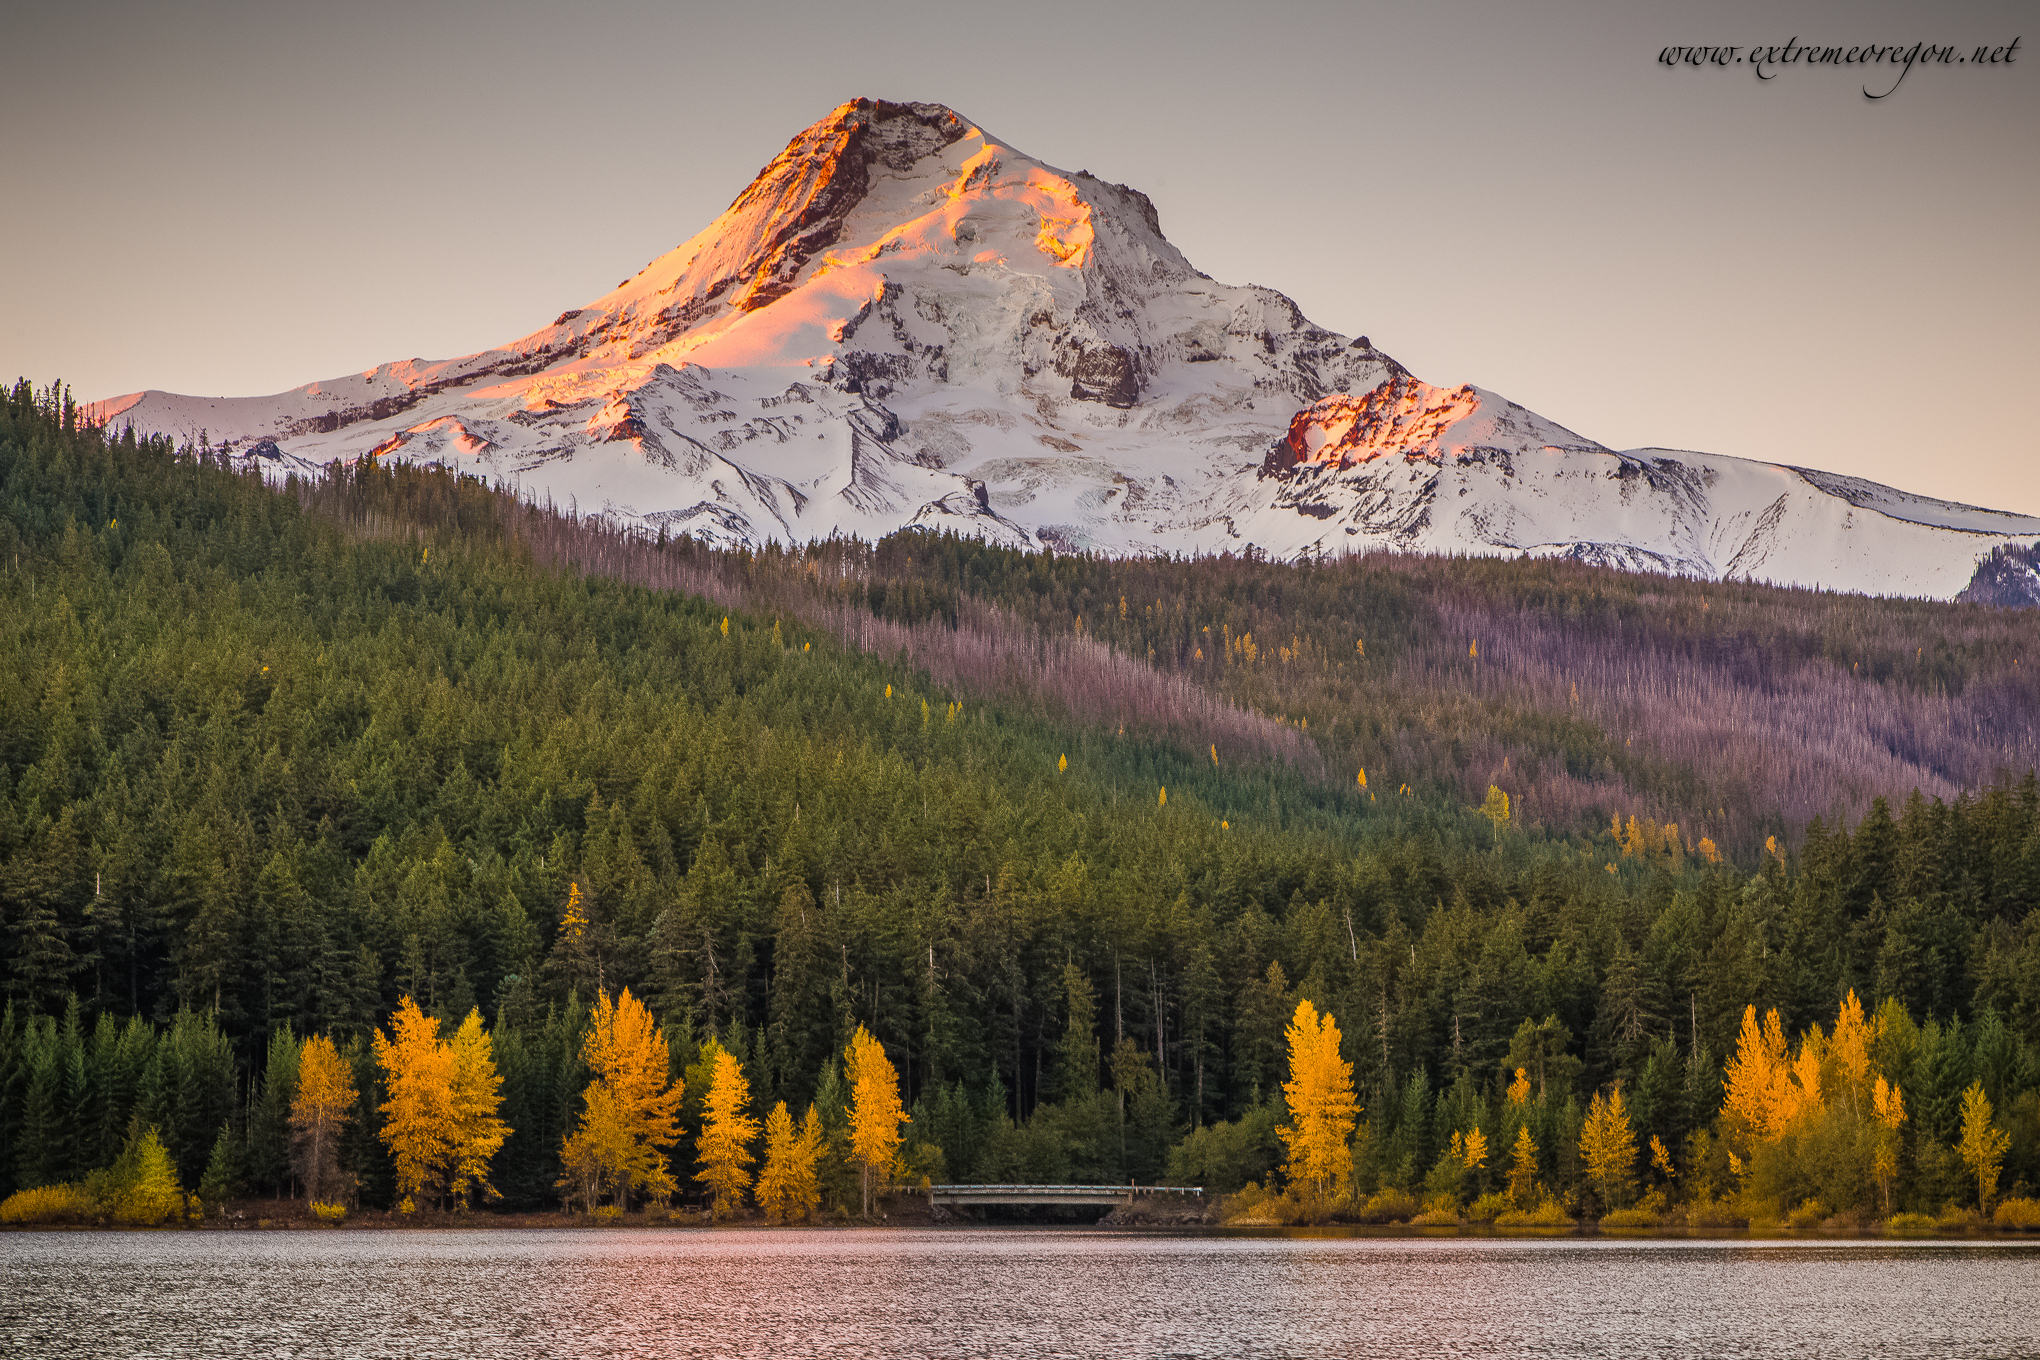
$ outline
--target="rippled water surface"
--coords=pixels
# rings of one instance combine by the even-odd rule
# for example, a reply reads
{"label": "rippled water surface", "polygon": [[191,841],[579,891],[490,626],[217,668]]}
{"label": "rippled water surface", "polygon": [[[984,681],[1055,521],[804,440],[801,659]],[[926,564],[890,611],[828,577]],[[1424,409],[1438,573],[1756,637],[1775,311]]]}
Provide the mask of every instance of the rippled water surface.
{"label": "rippled water surface", "polygon": [[2040,1353],[2040,1246],[1167,1237],[998,1229],[943,1231],[97,1233],[0,1235],[0,1353],[29,1355],[526,1356],[1369,1356],[1374,1355],[1987,1356]]}

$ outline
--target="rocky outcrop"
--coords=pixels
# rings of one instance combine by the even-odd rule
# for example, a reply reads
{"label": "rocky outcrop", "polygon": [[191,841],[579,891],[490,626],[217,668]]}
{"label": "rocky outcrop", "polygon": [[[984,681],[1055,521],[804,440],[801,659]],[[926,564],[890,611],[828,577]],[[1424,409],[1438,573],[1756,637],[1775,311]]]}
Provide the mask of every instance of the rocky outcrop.
{"label": "rocky outcrop", "polygon": [[1471,384],[1454,389],[1438,388],[1400,373],[1363,394],[1336,393],[1322,398],[1293,417],[1285,439],[1268,452],[1262,475],[1286,475],[1299,464],[1310,463],[1343,469],[1396,453],[1408,459],[1437,459],[1444,431],[1473,414],[1480,402]]}
{"label": "rocky outcrop", "polygon": [[1123,409],[1132,407],[1139,398],[1139,379],[1133,356],[1121,346],[1105,345],[1084,350],[1073,366],[1070,396],[1075,400],[1093,402]]}
{"label": "rocky outcrop", "polygon": [[1956,600],[2010,608],[2040,607],[2040,541],[2030,546],[2002,545],[1980,560],[1969,584],[1956,596]]}

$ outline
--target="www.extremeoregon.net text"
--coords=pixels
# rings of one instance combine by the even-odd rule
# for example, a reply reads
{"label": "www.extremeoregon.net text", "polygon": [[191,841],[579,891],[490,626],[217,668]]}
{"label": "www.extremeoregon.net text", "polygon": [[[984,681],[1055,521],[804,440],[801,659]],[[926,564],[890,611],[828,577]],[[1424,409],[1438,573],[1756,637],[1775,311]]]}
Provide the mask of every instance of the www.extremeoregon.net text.
{"label": "www.extremeoregon.net text", "polygon": [[1870,99],[1881,99],[1893,93],[1916,65],[2012,65],[2021,40],[2017,37],[2003,46],[1982,45],[1965,54],[1952,44],[1828,46],[1802,43],[1795,37],[1782,46],[1667,46],[1659,53],[1659,63],[1668,66],[1751,66],[1760,80],[1775,79],[1778,67],[1794,65],[1887,65],[1902,67],[1891,86],[1880,94],[1873,94],[1866,84],[1863,91]]}

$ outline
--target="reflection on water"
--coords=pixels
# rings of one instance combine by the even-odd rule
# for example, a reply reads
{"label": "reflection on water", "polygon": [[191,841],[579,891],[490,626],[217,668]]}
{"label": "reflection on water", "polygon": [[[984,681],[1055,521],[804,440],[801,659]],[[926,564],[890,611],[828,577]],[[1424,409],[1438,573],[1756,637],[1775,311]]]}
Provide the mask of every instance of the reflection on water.
{"label": "reflection on water", "polygon": [[1974,1356],[2040,1352],[2040,1246],[1167,1237],[1007,1229],[944,1231],[531,1232],[18,1234],[0,1236],[0,1353],[11,1355],[575,1356],[1367,1356],[1371,1355]]}

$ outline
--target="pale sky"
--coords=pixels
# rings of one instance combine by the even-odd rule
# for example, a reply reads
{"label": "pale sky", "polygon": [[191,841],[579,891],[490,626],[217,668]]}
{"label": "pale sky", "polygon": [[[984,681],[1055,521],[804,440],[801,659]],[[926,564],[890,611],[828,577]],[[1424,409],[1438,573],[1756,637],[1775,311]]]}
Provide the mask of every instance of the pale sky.
{"label": "pale sky", "polygon": [[[1025,153],[1148,192],[1170,239],[1214,278],[1278,287],[1323,326],[1371,339],[1431,383],[1485,386],[1614,448],[1660,445],[1811,466],[1993,508],[2040,513],[2040,435],[2028,416],[2040,338],[2040,28],[2031,5],[1826,3],[1633,3],[1028,3],[538,4],[69,1],[11,17],[0,57],[0,130],[13,159],[0,227],[0,377],[63,378],[85,399],[150,387],[206,395],[258,395],[408,357],[444,358],[505,342],[600,294],[709,222],[794,133],[853,96],[943,102]],[[2020,45],[2014,64],[1918,67],[1881,102],[1891,68],[1666,69],[1657,58],[1667,44],[1780,45]]]}

